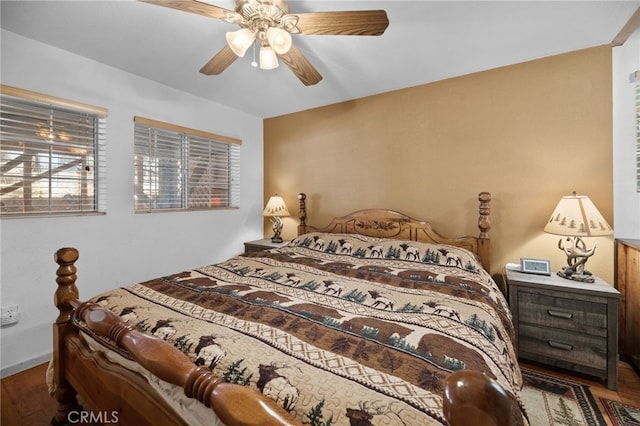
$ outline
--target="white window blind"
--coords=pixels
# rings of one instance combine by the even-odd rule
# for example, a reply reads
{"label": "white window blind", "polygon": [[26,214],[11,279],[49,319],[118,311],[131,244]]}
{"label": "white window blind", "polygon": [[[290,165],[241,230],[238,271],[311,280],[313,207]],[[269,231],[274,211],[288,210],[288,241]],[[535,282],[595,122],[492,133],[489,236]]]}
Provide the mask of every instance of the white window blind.
{"label": "white window blind", "polygon": [[20,217],[63,214],[89,214],[106,211],[106,183],[105,138],[107,110],[3,85],[0,88],[0,159],[1,176],[0,187],[0,216],[5,217]]}
{"label": "white window blind", "polygon": [[135,117],[134,156],[135,212],[240,207],[240,151],[241,141],[235,139],[139,117]]}

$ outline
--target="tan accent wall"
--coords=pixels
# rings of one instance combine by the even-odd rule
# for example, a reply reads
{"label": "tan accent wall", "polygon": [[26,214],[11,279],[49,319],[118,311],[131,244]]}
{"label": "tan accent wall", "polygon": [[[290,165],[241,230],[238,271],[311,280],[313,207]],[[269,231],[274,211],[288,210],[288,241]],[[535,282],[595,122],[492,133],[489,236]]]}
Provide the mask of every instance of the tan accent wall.
{"label": "tan accent wall", "polygon": [[[364,208],[390,208],[420,219],[429,219],[440,233],[450,236],[477,235],[477,193],[485,190],[492,193],[492,274],[499,274],[506,262],[519,262],[521,257],[550,259],[554,271],[566,264],[566,256],[557,247],[559,237],[543,233],[543,228],[559,199],[573,191],[588,195],[613,227],[612,102],[611,48],[607,45],[573,52],[269,119],[264,121],[264,198],[276,193],[283,196],[293,216],[284,220],[284,238],[294,238],[297,224],[297,192],[306,192],[308,196],[308,224],[325,225],[331,217]],[[609,237],[587,238],[588,247],[597,242],[598,248],[586,267],[612,284],[613,277],[613,239]],[[271,236],[270,222],[265,219],[265,236]]]}

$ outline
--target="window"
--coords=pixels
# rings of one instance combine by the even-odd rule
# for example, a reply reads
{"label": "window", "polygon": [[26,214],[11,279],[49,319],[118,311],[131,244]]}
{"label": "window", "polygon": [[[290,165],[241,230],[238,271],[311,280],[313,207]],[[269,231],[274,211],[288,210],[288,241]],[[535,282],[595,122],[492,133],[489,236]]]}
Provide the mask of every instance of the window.
{"label": "window", "polygon": [[107,110],[7,86],[0,84],[0,217],[22,217],[42,215],[83,214],[92,214],[106,211],[106,187],[105,132]]}
{"label": "window", "polygon": [[[635,85],[636,112],[636,164],[637,192],[640,192],[640,80]],[[634,74],[640,75],[640,71],[638,71]]]}
{"label": "window", "polygon": [[240,191],[240,140],[173,125],[135,116],[134,158],[135,212],[144,212],[239,207]]}

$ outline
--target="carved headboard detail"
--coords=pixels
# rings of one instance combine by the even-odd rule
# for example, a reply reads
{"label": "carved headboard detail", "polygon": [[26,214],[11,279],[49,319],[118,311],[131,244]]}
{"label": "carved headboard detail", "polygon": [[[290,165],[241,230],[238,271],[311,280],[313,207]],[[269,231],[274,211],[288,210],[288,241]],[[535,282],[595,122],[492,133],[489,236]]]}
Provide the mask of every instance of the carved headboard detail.
{"label": "carved headboard detail", "polygon": [[298,227],[298,235],[313,232],[356,234],[385,238],[409,240],[431,243],[452,245],[464,248],[479,256],[485,269],[489,272],[490,262],[489,244],[490,240],[489,231],[491,226],[490,219],[490,205],[491,195],[487,192],[481,192],[478,197],[479,203],[479,211],[478,226],[480,233],[478,237],[468,236],[449,238],[438,233],[429,222],[417,220],[396,211],[384,209],[367,209],[354,212],[344,216],[333,218],[327,226],[321,227],[314,227],[307,224],[306,199],[306,194],[302,193],[298,194],[300,223]]}

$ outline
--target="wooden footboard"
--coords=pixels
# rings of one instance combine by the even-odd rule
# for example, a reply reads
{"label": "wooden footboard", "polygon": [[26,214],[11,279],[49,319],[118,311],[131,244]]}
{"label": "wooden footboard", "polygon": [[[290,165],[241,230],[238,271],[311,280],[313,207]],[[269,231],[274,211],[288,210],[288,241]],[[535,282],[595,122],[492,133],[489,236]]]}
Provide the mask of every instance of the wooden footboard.
{"label": "wooden footboard", "polygon": [[153,425],[164,424],[189,426],[172,408],[164,404],[162,397],[151,388],[146,378],[108,360],[102,353],[92,351],[88,348],[84,339],[77,334],[67,335],[64,344],[64,360],[67,365],[72,367],[65,370],[65,377],[72,389],[82,396],[82,408],[78,407],[67,412],[59,411],[57,417],[65,422],[79,420],[84,413],[92,413],[94,418],[112,423],[116,421],[120,424],[143,425]]}
{"label": "wooden footboard", "polygon": [[[60,313],[54,324],[54,380],[56,388],[54,395],[58,403],[58,409],[53,419],[52,424],[65,424],[70,422],[69,414],[77,411],[76,391],[82,391],[81,396],[87,400],[91,410],[102,412],[113,412],[121,424],[183,424],[172,409],[164,407],[153,394],[150,386],[145,384],[136,373],[117,372],[122,380],[110,374],[99,358],[88,356],[84,344],[72,322],[74,316],[85,323],[96,335],[110,340],[123,349],[140,365],[162,380],[182,387],[187,396],[196,399],[212,409],[220,420],[228,426],[255,425],[299,425],[279,406],[256,390],[246,387],[225,382],[205,367],[197,366],[177,348],[158,338],[143,334],[121,320],[117,315],[91,302],[79,303],[76,283],[76,268],[74,264],[79,255],[75,248],[62,248],[55,253],[55,260],[59,267],[57,271],[57,289],[53,300]],[[99,374],[92,378],[92,373]]]}

